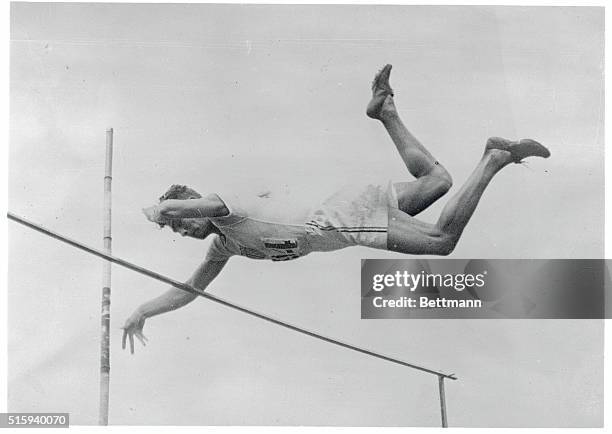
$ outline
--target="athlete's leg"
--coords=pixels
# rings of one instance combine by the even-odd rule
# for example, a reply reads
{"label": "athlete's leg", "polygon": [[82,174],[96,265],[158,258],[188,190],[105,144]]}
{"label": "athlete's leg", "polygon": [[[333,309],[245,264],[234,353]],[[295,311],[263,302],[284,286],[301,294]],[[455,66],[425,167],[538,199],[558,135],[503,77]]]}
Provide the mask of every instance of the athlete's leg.
{"label": "athlete's leg", "polygon": [[405,126],[395,108],[393,99],[390,95],[385,102],[381,117],[382,122],[393,141],[408,170],[417,180],[410,182],[395,183],[400,209],[410,215],[414,216],[428,207],[447,192],[452,185],[452,179],[450,174],[410,132]]}
{"label": "athlete's leg", "polygon": [[412,182],[405,182],[395,184],[398,195],[399,208],[410,215],[416,215],[430,205],[449,190],[452,184],[452,178],[446,170],[404,125],[396,109],[393,98],[393,91],[388,81],[392,65],[386,65],[376,76],[372,85],[373,95],[367,109],[367,116],[381,121],[389,134],[406,166],[412,175],[417,179]]}
{"label": "athlete's leg", "polygon": [[457,194],[451,198],[443,210],[437,223],[432,225],[418,220],[397,209],[389,208],[388,249],[409,254],[423,254],[446,255],[452,252],[487,186],[495,174],[507,165],[513,162],[520,162],[524,157],[533,156],[548,157],[551,153],[544,147],[533,140],[524,140],[513,142],[498,138],[492,138],[488,140],[484,155],[473,172]]}

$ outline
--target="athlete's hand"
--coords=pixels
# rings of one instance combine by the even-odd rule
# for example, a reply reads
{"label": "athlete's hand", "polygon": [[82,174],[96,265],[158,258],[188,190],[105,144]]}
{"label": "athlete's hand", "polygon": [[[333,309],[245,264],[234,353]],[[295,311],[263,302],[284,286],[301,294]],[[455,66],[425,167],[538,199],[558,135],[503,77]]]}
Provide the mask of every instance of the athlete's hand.
{"label": "athlete's hand", "polygon": [[134,335],[141,342],[143,346],[146,346],[147,339],[142,332],[146,318],[140,311],[138,308],[126,321],[123,327],[122,349],[126,349],[126,341],[129,337],[130,348],[131,354],[134,354]]}
{"label": "athlete's hand", "polygon": [[160,208],[158,205],[153,205],[153,206],[145,208],[142,209],[143,212],[148,220],[155,223],[162,224],[170,222],[168,221],[170,220],[166,219],[161,215]]}

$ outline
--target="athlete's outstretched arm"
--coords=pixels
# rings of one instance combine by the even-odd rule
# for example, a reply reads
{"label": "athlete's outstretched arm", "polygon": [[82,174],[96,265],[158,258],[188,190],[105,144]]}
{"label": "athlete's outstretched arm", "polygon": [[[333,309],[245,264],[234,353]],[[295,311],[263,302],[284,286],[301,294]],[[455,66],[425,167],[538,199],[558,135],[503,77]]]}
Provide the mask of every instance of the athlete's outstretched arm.
{"label": "athlete's outstretched arm", "polygon": [[[134,335],[138,338],[144,346],[146,344],[147,338],[142,333],[145,321],[148,318],[183,307],[199,296],[174,287],[163,294],[143,304],[135,310],[133,314],[127,319],[123,329],[122,348],[126,349],[126,339],[129,339],[131,353],[134,354]],[[198,268],[186,283],[204,291],[210,283],[215,279],[227,262],[229,258],[221,260],[214,260],[206,259]]]}
{"label": "athlete's outstretched arm", "polygon": [[211,194],[202,198],[182,200],[178,199],[171,199],[165,200],[158,205],[143,209],[143,211],[148,219],[153,222],[162,223],[175,219],[194,218],[221,217],[230,213],[222,200],[215,194]]}

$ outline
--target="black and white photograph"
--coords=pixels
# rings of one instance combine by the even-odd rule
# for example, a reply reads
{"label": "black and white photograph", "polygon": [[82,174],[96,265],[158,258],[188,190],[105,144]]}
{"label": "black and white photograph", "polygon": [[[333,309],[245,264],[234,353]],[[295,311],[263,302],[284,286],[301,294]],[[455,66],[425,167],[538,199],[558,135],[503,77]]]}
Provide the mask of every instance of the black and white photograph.
{"label": "black and white photograph", "polygon": [[[6,311],[7,407],[2,424],[40,425],[65,414],[71,426],[116,426],[602,428],[604,424],[604,315],[571,315],[557,306],[604,306],[603,287],[609,291],[609,264],[605,264],[604,52],[605,10],[603,6],[340,4],[11,2],[10,6]],[[432,290],[438,304],[422,299],[423,314],[381,300],[407,282],[408,271],[414,279],[440,278]],[[469,307],[486,311],[486,315],[452,316],[445,309],[468,301]],[[454,287],[441,291],[443,275],[453,277]],[[374,280],[369,292],[362,289],[365,273]],[[594,278],[586,278],[583,269],[598,270]]]}

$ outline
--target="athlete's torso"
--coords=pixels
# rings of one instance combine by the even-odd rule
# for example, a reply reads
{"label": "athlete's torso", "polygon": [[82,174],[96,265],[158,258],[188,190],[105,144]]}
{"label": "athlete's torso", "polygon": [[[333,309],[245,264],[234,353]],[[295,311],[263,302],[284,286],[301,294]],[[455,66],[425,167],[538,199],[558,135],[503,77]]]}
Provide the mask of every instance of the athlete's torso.
{"label": "athlete's torso", "polygon": [[294,259],[316,251],[332,251],[355,245],[386,249],[388,207],[397,202],[391,182],[387,187],[379,184],[354,184],[340,189],[331,196],[321,198],[310,191],[286,187],[273,191],[245,191],[229,193],[217,192],[229,211],[229,215],[210,219],[223,235],[222,244],[217,243],[213,246],[227,254],[240,255],[256,259],[267,259],[278,261]]}
{"label": "athlete's torso", "polygon": [[311,246],[308,239],[305,224],[312,213],[313,205],[303,198],[297,197],[287,188],[274,191],[243,192],[237,193],[217,193],[230,212],[228,216],[210,219],[225,237],[225,246],[231,253],[255,259],[269,259],[275,261],[294,259],[312,252]]}

